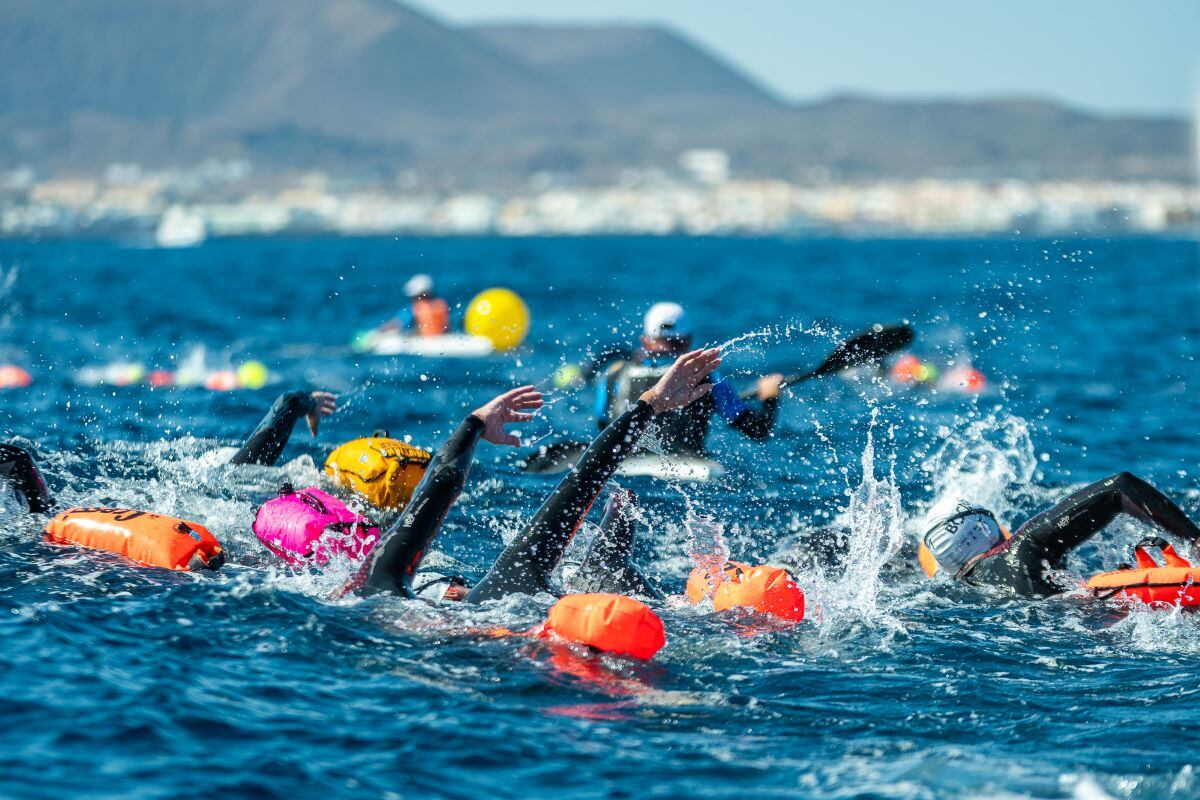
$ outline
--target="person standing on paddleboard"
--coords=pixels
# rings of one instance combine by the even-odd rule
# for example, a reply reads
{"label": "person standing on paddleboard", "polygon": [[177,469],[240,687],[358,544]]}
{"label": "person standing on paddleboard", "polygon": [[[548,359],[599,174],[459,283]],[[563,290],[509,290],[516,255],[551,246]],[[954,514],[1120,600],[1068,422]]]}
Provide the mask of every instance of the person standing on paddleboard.
{"label": "person standing on paddleboard", "polygon": [[919,564],[929,577],[941,574],[973,585],[1002,587],[1022,597],[1047,597],[1069,590],[1054,573],[1064,570],[1069,553],[1101,531],[1122,513],[1196,546],[1200,541],[1200,530],[1177,505],[1154,486],[1127,472],[1121,472],[1075,491],[1054,506],[1034,516],[1010,534],[991,511],[969,501],[953,498],[939,503],[928,513],[918,549]]}
{"label": "person standing on paddleboard", "polygon": [[[612,363],[598,385],[595,408],[598,427],[602,429],[636,403],[638,397],[660,379],[678,356],[691,348],[693,336],[689,318],[681,305],[671,302],[660,302],[653,305],[645,315],[640,347],[626,358]],[[655,422],[657,440],[665,453],[681,455],[703,455],[706,451],[706,440],[712,415],[718,414],[733,428],[749,438],[761,441],[769,437],[774,427],[784,375],[775,373],[758,378],[756,394],[761,406],[756,409],[747,405],[732,384],[715,371],[711,377],[712,391],[696,403],[660,416]]]}

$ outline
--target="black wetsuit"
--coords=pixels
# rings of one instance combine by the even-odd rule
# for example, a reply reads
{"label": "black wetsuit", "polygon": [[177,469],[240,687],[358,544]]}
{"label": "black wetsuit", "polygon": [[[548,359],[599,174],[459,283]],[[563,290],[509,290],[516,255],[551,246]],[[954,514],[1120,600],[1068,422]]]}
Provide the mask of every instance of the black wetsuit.
{"label": "black wetsuit", "polygon": [[32,457],[26,450],[11,444],[0,444],[0,480],[9,483],[17,496],[23,500],[31,513],[45,513],[50,511],[54,502]]}
{"label": "black wetsuit", "polygon": [[651,582],[631,559],[636,527],[633,505],[636,501],[632,493],[624,489],[616,489],[607,503],[601,524],[581,564],[570,583],[571,590],[578,592],[596,592],[643,596],[661,600],[666,595]]}
{"label": "black wetsuit", "polygon": [[[747,406],[729,380],[715,372],[711,374],[712,391],[688,406],[664,413],[655,420],[655,438],[666,453],[703,455],[706,451],[706,441],[713,415],[718,414],[733,428],[749,438],[760,441],[769,437],[776,421],[779,398],[765,399],[757,410]],[[640,352],[629,360],[614,364],[597,388],[596,409],[597,424],[602,427],[607,424],[614,411],[620,412],[636,397],[656,382],[672,363]]]}
{"label": "black wetsuit", "polygon": [[294,391],[279,396],[267,414],[230,461],[234,465],[254,464],[259,465],[271,465],[275,464],[290,438],[296,423],[316,408],[316,401],[310,392]]}
{"label": "black wetsuit", "polygon": [[[275,463],[290,437],[296,422],[315,408],[316,402],[309,392],[295,391],[279,396],[266,416],[231,460],[234,465],[248,464],[271,465]],[[16,445],[0,443],[0,480],[9,483],[33,513],[47,513],[53,508],[54,502],[38,469],[29,453]]]}
{"label": "black wetsuit", "polygon": [[970,584],[1003,586],[1020,595],[1036,597],[1050,596],[1067,590],[1052,579],[1050,571],[1063,569],[1068,555],[1072,550],[1102,530],[1121,512],[1189,542],[1200,542],[1200,530],[1175,503],[1150,484],[1127,472],[1122,472],[1078,490],[1051,508],[1035,516],[1022,525],[1012,537],[981,556],[973,566],[969,565],[961,578]]}
{"label": "black wetsuit", "polygon": [[[654,415],[650,406],[640,401],[608,426],[594,441],[572,471],[568,473],[514,542],[507,548],[465,600],[475,603],[517,593],[555,593],[549,578],[604,485],[633,448]],[[470,415],[435,455],[400,519],[387,531],[360,570],[342,592],[374,593],[386,590],[413,598],[412,580],[421,560],[434,540],[449,509],[460,494],[473,459],[473,450],[483,432],[483,422]]]}

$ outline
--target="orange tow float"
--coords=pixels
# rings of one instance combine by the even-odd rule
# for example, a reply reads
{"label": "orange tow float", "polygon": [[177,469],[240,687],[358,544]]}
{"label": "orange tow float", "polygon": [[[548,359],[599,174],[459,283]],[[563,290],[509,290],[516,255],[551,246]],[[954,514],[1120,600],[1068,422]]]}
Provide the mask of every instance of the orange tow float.
{"label": "orange tow float", "polygon": [[47,542],[75,545],[115,553],[143,565],[178,570],[218,569],[224,563],[224,553],[218,541],[204,526],[172,517],[134,510],[115,508],[70,508],[56,515],[47,525],[45,538]]}
{"label": "orange tow float", "polygon": [[603,593],[570,595],[560,598],[551,609],[539,635],[546,636],[553,634],[569,641],[590,646],[602,651],[646,660],[652,658],[665,644],[665,633],[662,621],[652,610],[638,600],[626,596]]}
{"label": "orange tow float", "polygon": [[785,569],[763,565],[752,567],[744,563],[729,561],[720,573],[715,574],[709,569],[697,567],[691,571],[686,588],[686,595],[693,604],[697,604],[707,597],[712,597],[714,610],[721,611],[736,607],[744,607],[760,613],[769,613],[787,620],[802,621],[805,613],[805,595]]}
{"label": "orange tow float", "polygon": [[[1169,543],[1159,537],[1150,537],[1138,543],[1134,550],[1137,568],[1124,568],[1096,575],[1088,581],[1087,586],[1099,600],[1120,596],[1136,599],[1150,606],[1170,606],[1193,607],[1200,606],[1200,568],[1193,567],[1191,563],[1178,555]],[[1145,547],[1158,547],[1163,556],[1166,565],[1159,565],[1147,551]]]}

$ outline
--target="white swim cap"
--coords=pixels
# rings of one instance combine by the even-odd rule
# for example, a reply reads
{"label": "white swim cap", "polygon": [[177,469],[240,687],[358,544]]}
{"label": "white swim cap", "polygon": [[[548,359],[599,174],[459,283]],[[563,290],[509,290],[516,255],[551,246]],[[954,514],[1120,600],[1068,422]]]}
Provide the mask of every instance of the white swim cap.
{"label": "white swim cap", "polygon": [[918,556],[922,568],[930,578],[943,569],[955,577],[976,558],[987,552],[1007,538],[991,511],[963,500],[954,500],[937,504],[926,517],[924,534],[918,548]]}
{"label": "white swim cap", "polygon": [[647,312],[644,319],[644,334],[649,337],[656,338],[683,339],[691,335],[690,322],[683,308],[680,304],[672,302],[660,302],[653,305]]}
{"label": "white swim cap", "polygon": [[413,298],[432,293],[434,286],[432,276],[424,273],[413,275],[406,283],[404,289],[406,297]]}

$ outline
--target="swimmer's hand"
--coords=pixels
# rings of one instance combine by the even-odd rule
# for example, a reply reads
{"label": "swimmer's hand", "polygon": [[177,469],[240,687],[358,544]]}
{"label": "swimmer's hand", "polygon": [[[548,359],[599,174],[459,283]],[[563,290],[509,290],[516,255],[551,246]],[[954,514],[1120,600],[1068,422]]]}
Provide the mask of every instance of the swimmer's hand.
{"label": "swimmer's hand", "polygon": [[531,385],[527,385],[509,391],[496,397],[471,414],[484,423],[483,439],[494,444],[518,446],[520,442],[518,437],[505,431],[504,425],[508,423],[526,421],[535,417],[532,412],[543,407],[542,394]]}
{"label": "swimmer's hand", "polygon": [[721,363],[720,351],[716,349],[701,349],[682,354],[653,387],[641,395],[640,399],[650,404],[656,414],[686,406],[708,393],[713,386],[706,379]]}
{"label": "swimmer's hand", "polygon": [[306,416],[308,427],[311,433],[315,436],[318,432],[320,421],[323,417],[329,416],[337,410],[336,396],[330,393],[317,391],[311,394],[314,404],[313,408]]}
{"label": "swimmer's hand", "polygon": [[759,400],[763,401],[780,398],[781,390],[784,377],[781,373],[775,373],[763,376],[758,379],[756,389]]}

